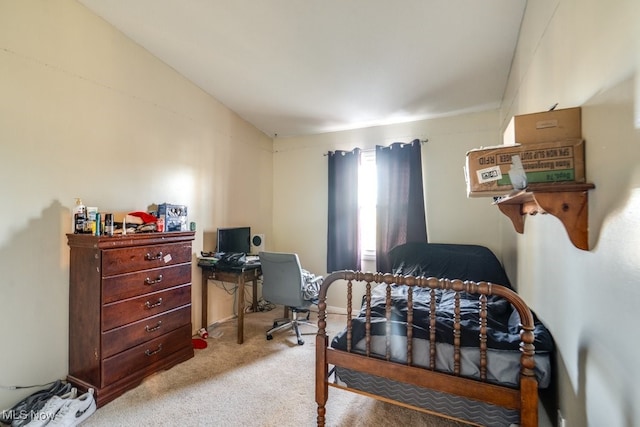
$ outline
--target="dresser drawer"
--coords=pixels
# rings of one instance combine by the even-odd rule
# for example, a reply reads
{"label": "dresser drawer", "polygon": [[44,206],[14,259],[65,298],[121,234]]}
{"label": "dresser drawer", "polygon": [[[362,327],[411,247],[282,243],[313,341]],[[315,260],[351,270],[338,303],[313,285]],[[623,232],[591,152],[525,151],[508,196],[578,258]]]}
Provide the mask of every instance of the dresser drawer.
{"label": "dresser drawer", "polygon": [[104,250],[102,256],[102,276],[105,277],[113,275],[161,267],[171,265],[191,262],[192,253],[191,246],[191,242],[187,243],[172,243],[133,247],[128,247]]}
{"label": "dresser drawer", "polygon": [[158,315],[146,318],[109,331],[102,334],[102,340],[103,358],[109,357],[124,350],[160,336],[166,333],[185,325],[190,325],[191,319],[191,308],[189,304],[163,313]]}
{"label": "dresser drawer", "polygon": [[108,277],[103,279],[103,291],[102,293],[103,303],[109,303],[124,299],[129,298],[191,282],[191,264],[187,263],[123,274]]}
{"label": "dresser drawer", "polygon": [[116,355],[103,360],[102,369],[102,386],[112,383],[129,375],[145,370],[149,365],[185,348],[185,346],[191,345],[191,325],[186,325],[180,328],[162,335],[159,337],[138,345]]}
{"label": "dresser drawer", "polygon": [[105,332],[113,328],[117,327],[155,315],[180,306],[191,304],[191,285],[187,284],[172,288],[147,294],[141,296],[103,305],[102,310],[102,331]]}

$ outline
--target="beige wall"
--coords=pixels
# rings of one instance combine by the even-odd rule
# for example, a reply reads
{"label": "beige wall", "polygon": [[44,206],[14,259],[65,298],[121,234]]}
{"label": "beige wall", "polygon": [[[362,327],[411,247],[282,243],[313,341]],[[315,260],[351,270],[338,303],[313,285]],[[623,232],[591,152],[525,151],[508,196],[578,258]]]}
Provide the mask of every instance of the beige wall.
{"label": "beige wall", "polygon": [[[551,216],[528,217],[525,222],[525,235],[503,232],[504,248],[516,248],[518,256],[510,261],[508,268],[516,275],[519,291],[548,325],[557,342],[560,386],[560,409],[570,426],[623,426],[640,425],[639,389],[640,367],[636,360],[640,350],[635,316],[640,295],[640,218],[640,131],[637,126],[638,101],[633,95],[638,76],[640,30],[637,0],[605,0],[585,2],[576,0],[528,1],[515,61],[504,101],[502,120],[505,124],[512,115],[543,111],[557,101],[561,107],[583,106],[583,132],[586,142],[586,178],[597,186],[590,194],[589,217],[591,251],[581,251],[571,245],[559,221]],[[505,230],[511,227],[504,221]]]}
{"label": "beige wall", "polygon": [[[426,196],[426,207],[429,241],[437,242],[484,244],[500,255],[499,218],[490,198],[467,198],[463,168],[467,151],[477,147],[501,144],[498,111],[485,112],[388,126],[376,127],[304,137],[279,138],[274,141],[274,214],[273,233],[276,239],[273,243],[278,250],[297,252],[304,267],[319,274],[326,274],[327,198],[327,151],[350,150],[354,148],[373,149],[377,145],[388,145],[394,142],[409,142],[415,139],[429,139],[422,147],[423,176]],[[343,306],[344,302],[334,300],[330,292],[328,300],[330,306]],[[375,270],[375,265],[364,265],[363,270]]]}
{"label": "beige wall", "polygon": [[[3,344],[0,354],[0,386],[40,384],[67,376],[68,278],[69,257],[65,234],[71,230],[70,210],[76,196],[104,211],[146,210],[150,204],[164,202],[188,205],[189,220],[197,223],[194,257],[203,249],[214,250],[202,234],[212,235],[218,226],[250,225],[254,232],[271,236],[272,188],[272,140],[72,0],[0,0],[0,188],[4,207],[0,212],[0,336]],[[211,283],[209,316],[212,322],[233,315],[233,297]],[[193,330],[200,328],[200,271],[193,267]],[[34,390],[0,391],[0,409],[7,408]]]}

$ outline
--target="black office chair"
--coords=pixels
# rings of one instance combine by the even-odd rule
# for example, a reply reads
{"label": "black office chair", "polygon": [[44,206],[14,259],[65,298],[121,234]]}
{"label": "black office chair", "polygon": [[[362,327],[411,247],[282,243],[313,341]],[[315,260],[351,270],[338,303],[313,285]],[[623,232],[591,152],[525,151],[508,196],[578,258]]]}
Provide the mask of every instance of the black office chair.
{"label": "black office chair", "polygon": [[[261,266],[263,282],[262,293],[264,299],[272,303],[285,306],[285,317],[290,309],[291,317],[278,318],[274,321],[273,327],[266,332],[266,340],[271,340],[275,332],[291,328],[295,331],[298,345],[304,344],[299,327],[300,323],[316,327],[318,326],[309,322],[309,307],[318,302],[309,298],[308,292],[305,293],[305,277],[297,254],[291,253],[260,252],[259,257]],[[322,276],[317,276],[313,280],[316,284],[322,280]],[[306,318],[301,320],[298,316],[299,313],[306,313]]]}

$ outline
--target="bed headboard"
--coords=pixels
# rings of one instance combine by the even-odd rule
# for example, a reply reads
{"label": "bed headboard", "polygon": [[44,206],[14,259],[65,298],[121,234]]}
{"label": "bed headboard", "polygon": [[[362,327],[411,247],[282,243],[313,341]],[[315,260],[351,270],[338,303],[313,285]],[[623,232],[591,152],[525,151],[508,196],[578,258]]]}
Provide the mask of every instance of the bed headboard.
{"label": "bed headboard", "polygon": [[511,288],[510,282],[502,265],[493,252],[484,246],[463,244],[431,243],[407,243],[395,247],[389,253],[393,274],[433,277],[490,282]]}

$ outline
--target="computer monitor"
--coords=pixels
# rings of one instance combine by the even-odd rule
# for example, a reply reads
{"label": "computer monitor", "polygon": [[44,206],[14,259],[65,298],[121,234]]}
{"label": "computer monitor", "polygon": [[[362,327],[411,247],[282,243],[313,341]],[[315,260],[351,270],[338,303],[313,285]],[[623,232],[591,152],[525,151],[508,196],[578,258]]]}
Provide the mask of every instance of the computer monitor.
{"label": "computer monitor", "polygon": [[250,242],[251,234],[250,227],[231,227],[227,228],[218,228],[217,237],[217,252],[222,253],[250,253],[251,247]]}

